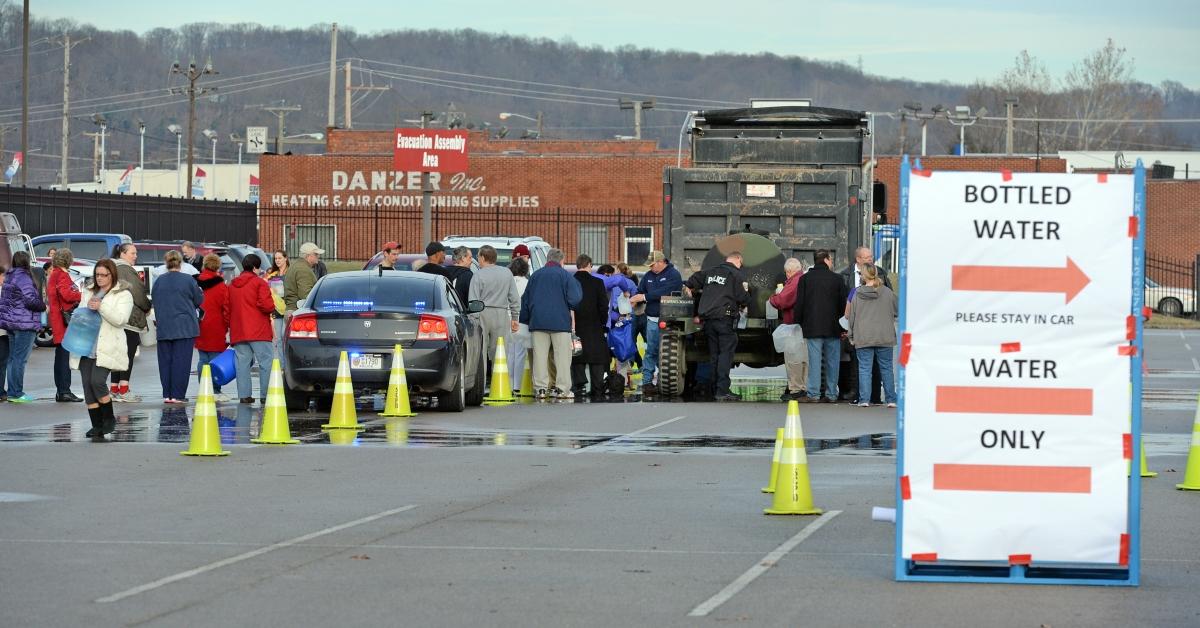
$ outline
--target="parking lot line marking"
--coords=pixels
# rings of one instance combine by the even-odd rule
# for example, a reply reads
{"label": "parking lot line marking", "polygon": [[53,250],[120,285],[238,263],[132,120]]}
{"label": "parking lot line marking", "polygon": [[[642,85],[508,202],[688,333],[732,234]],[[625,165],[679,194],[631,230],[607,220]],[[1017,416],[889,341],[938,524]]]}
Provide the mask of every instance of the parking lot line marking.
{"label": "parking lot line marking", "polygon": [[182,572],[108,596],[95,599],[96,603],[108,603],[117,601],[159,588],[163,586],[268,553],[275,550],[284,548],[332,533],[367,523],[417,508],[416,503],[384,511],[355,520],[263,547],[193,569]]}
{"label": "parking lot line marking", "polygon": [[629,433],[569,452],[571,454],[576,454],[597,447],[606,445],[642,434],[649,431],[686,418],[686,415],[681,415]]}
{"label": "parking lot line marking", "polygon": [[1195,370],[1200,371],[1200,361],[1196,357],[1192,357],[1192,362]]}
{"label": "parking lot line marking", "polygon": [[832,510],[822,515],[767,555],[739,577],[719,592],[690,611],[687,616],[694,617],[704,617],[727,601],[776,564],[789,552],[842,511]]}
{"label": "parking lot line marking", "polygon": [[1192,351],[1192,349],[1191,345],[1185,342],[1184,345],[1187,351]]}

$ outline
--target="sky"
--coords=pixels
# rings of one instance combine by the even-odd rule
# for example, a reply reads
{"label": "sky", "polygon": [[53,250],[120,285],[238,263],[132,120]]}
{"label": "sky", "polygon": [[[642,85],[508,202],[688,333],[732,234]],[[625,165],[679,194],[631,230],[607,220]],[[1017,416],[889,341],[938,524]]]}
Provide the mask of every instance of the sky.
{"label": "sky", "polygon": [[199,3],[150,0],[98,3],[93,0],[31,0],[31,13],[37,18],[68,18],[109,30],[126,29],[141,33],[156,27],[175,27],[191,22],[258,23],[266,26],[303,27],[336,22],[363,35],[385,30],[466,28],[612,48],[624,45],[695,52],[769,53],[862,65],[864,72],[882,77],[960,83],[996,79],[1025,48],[1046,65],[1052,77],[1060,78],[1077,62],[1112,38],[1134,62],[1134,78],[1154,85],[1170,79],[1200,90],[1200,0],[1160,0],[1147,4],[1113,0],[1010,0],[994,3],[943,0],[850,2],[793,0],[723,1],[529,0],[507,3],[495,0],[413,1],[208,0]]}

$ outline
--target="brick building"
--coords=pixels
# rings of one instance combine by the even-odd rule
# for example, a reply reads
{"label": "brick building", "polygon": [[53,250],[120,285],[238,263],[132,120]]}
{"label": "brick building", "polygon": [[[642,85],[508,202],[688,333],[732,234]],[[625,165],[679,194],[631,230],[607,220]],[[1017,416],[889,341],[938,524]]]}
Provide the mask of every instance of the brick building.
{"label": "brick building", "polygon": [[[484,132],[469,132],[470,167],[466,173],[433,177],[434,236],[499,234],[540,236],[572,256],[584,251],[600,262],[635,261],[648,247],[662,246],[662,170],[677,163],[675,150],[659,150],[653,141],[601,140],[491,140]],[[405,251],[418,252],[425,246],[420,240],[420,173],[393,172],[391,147],[393,131],[328,130],[327,155],[267,156],[261,158],[260,246],[293,250],[303,241],[316,240],[336,258],[367,259],[384,241],[397,240]],[[1200,181],[1147,180],[1148,253],[1151,257],[1193,260],[1200,251]],[[933,156],[922,158],[923,167],[939,170],[1067,172],[1067,161],[1057,157],[1034,158],[981,155],[977,156]],[[887,223],[898,221],[900,157],[879,157],[875,177],[887,187]]]}

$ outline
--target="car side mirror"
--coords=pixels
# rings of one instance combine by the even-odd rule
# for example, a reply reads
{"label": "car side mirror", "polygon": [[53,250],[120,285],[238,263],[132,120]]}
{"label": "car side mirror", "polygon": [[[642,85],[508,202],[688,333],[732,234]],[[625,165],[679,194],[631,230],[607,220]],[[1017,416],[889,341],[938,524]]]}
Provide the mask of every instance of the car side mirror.
{"label": "car side mirror", "polygon": [[470,314],[478,313],[484,311],[486,306],[484,302],[480,300],[472,300],[468,302],[467,313]]}

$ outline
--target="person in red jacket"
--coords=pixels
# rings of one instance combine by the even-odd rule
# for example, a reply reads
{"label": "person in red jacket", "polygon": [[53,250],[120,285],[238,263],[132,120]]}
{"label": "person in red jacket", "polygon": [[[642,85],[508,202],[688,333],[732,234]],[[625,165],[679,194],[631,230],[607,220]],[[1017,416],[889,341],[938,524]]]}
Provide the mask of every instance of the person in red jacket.
{"label": "person in red jacket", "polygon": [[[220,272],[221,266],[221,258],[213,253],[203,257],[201,273],[195,278],[203,292],[204,298],[201,308],[203,316],[200,320],[200,334],[197,338],[195,346],[198,354],[196,369],[198,377],[204,367],[227,349],[231,315],[230,292]],[[217,402],[229,401],[228,397],[222,393],[220,385],[213,381],[214,396]]]}
{"label": "person in red jacket", "polygon": [[271,365],[274,356],[272,347],[273,333],[271,315],[276,309],[269,286],[257,273],[262,261],[257,254],[249,254],[243,258],[243,272],[230,283],[230,342],[234,347],[237,358],[237,388],[241,404],[252,404],[254,400],[250,370],[252,361],[258,362],[260,398],[264,405],[267,392]]}
{"label": "person in red jacket", "polygon": [[80,302],[81,293],[71,278],[68,270],[73,263],[73,254],[69,249],[63,248],[56,251],[52,258],[46,285],[48,308],[48,317],[53,336],[53,342],[55,349],[53,372],[56,389],[55,402],[79,402],[84,401],[71,392],[70,354],[61,345],[67,326],[67,318]]}
{"label": "person in red jacket", "polygon": [[[794,309],[797,287],[803,273],[803,263],[796,258],[788,258],[784,266],[786,280],[782,291],[769,297],[770,304],[778,309],[782,324],[793,325],[799,322]],[[781,394],[781,401],[797,400],[807,395],[807,380],[809,367],[806,349],[798,352],[785,353],[785,368],[788,378],[788,388]],[[802,334],[798,324],[795,329],[795,334]]]}

